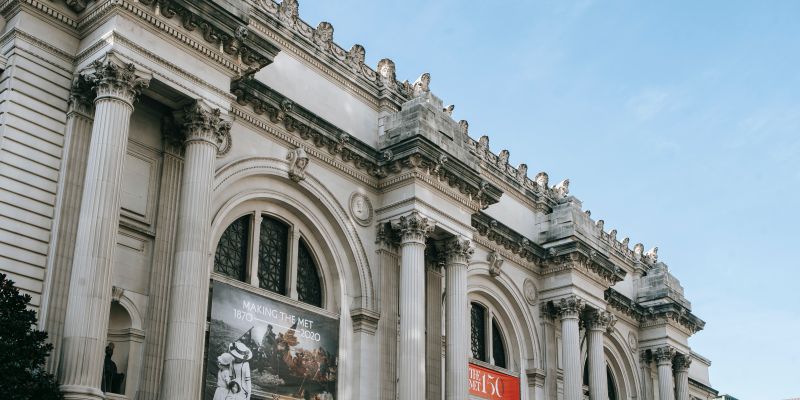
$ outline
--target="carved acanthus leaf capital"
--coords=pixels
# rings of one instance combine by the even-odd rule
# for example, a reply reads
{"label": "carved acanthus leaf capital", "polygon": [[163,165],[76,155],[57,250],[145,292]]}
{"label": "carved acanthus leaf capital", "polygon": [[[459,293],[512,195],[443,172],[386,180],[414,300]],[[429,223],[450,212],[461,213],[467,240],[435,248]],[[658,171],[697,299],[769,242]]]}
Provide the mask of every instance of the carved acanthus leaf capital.
{"label": "carved acanthus leaf capital", "polygon": [[585,305],[582,299],[576,296],[572,295],[561,299],[555,304],[557,312],[560,318],[578,318],[580,312],[584,309]]}
{"label": "carved acanthus leaf capital", "polygon": [[74,80],[70,91],[70,95],[68,103],[70,112],[75,111],[83,113],[89,116],[93,113],[94,101],[96,96],[93,82],[85,75],[79,75]]}
{"label": "carved acanthus leaf capital", "polygon": [[430,235],[435,227],[435,223],[415,210],[409,214],[392,221],[391,224],[392,228],[397,231],[400,235],[402,243],[413,242],[424,243],[426,238]]}
{"label": "carved acanthus leaf capital", "polygon": [[470,240],[459,237],[455,237],[446,241],[445,246],[446,261],[447,265],[460,264],[467,264],[474,252],[474,249],[471,245]]}
{"label": "carved acanthus leaf capital", "polygon": [[676,372],[683,372],[688,371],[692,361],[691,356],[684,354],[679,353],[674,356],[673,361],[673,367]]}
{"label": "carved acanthus leaf capital", "polygon": [[589,330],[593,330],[610,331],[618,320],[611,312],[597,310],[593,310],[593,311],[589,313],[585,322],[586,326]]}
{"label": "carved acanthus leaf capital", "polygon": [[96,99],[107,98],[113,98],[121,100],[132,106],[142,89],[148,87],[150,79],[149,75],[137,70],[136,66],[132,63],[126,63],[121,61],[113,54],[108,54],[101,59],[94,61],[91,65],[91,70],[86,79],[93,81],[93,88],[96,93]]}
{"label": "carved acanthus leaf capital", "polygon": [[662,364],[667,364],[671,363],[673,358],[675,355],[675,349],[670,346],[663,346],[656,348],[653,352],[653,356],[657,364],[661,365]]}

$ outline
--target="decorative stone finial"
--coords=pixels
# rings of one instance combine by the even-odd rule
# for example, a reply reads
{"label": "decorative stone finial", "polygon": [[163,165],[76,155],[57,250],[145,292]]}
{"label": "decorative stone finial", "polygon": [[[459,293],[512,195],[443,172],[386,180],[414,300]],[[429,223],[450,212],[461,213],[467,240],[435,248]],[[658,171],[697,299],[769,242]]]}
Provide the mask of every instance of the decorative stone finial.
{"label": "decorative stone finial", "polygon": [[644,257],[645,261],[649,264],[654,264],[657,262],[658,258],[658,247],[654,247],[645,253],[644,252]]}
{"label": "decorative stone finial", "polygon": [[596,227],[601,231],[603,231],[604,227],[604,220],[601,219],[596,222]]}
{"label": "decorative stone finial", "polygon": [[469,131],[469,124],[467,120],[460,120],[459,123],[459,127],[461,131],[464,135],[468,135]]}
{"label": "decorative stone finial", "polygon": [[378,62],[377,69],[379,76],[380,82],[385,86],[392,89],[396,88],[397,84],[396,77],[395,63],[391,59],[385,58]]}
{"label": "decorative stone finial", "polygon": [[644,250],[644,247],[642,243],[636,243],[634,246],[633,250],[634,260],[637,261],[641,261],[642,259],[643,254]]}
{"label": "decorative stone finial", "polygon": [[300,147],[293,150],[289,151],[286,158],[289,164],[289,169],[288,173],[291,180],[295,182],[299,182],[305,179],[305,170],[309,163],[309,159],[305,151],[302,147]]}
{"label": "decorative stone finial", "polygon": [[280,21],[287,25],[291,27],[295,26],[299,17],[299,5],[297,0],[283,0],[278,7],[278,14]]}
{"label": "decorative stone finial", "polygon": [[502,167],[503,168],[508,165],[508,161],[510,156],[510,152],[506,149],[503,150],[502,149],[498,155],[498,165]]}
{"label": "decorative stone finial", "polygon": [[630,238],[629,237],[625,237],[622,242],[622,246],[625,248],[628,248],[630,240]]}
{"label": "decorative stone finial", "polygon": [[555,186],[554,186],[553,190],[554,190],[558,199],[562,199],[566,198],[569,193],[569,179],[564,179]]}
{"label": "decorative stone finial", "polygon": [[447,115],[451,117],[455,106],[452,104],[444,108],[443,107],[443,112]]}
{"label": "decorative stone finial", "polygon": [[517,171],[517,175],[516,177],[519,182],[524,182],[527,177],[528,166],[523,163],[518,166]]}
{"label": "decorative stone finial", "polygon": [[364,47],[359,44],[354,44],[351,48],[347,53],[345,57],[345,62],[355,71],[360,71],[365,61],[365,51]]}
{"label": "decorative stone finial", "polygon": [[534,179],[537,186],[540,190],[544,190],[548,189],[549,179],[549,177],[547,173],[542,171],[537,174]]}
{"label": "decorative stone finial", "polygon": [[328,50],[332,47],[334,29],[332,25],[328,22],[322,20],[314,32],[312,38],[315,44],[319,47],[324,50]]}
{"label": "decorative stone finial", "polygon": [[431,78],[430,74],[426,72],[421,75],[417,79],[412,86],[412,97],[418,97],[424,95],[430,91],[429,86]]}
{"label": "decorative stone finial", "polygon": [[487,254],[487,261],[489,265],[489,272],[490,276],[495,277],[499,276],[501,272],[501,268],[505,260],[503,258],[497,251],[492,251]]}
{"label": "decorative stone finial", "polygon": [[432,232],[435,227],[435,223],[422,215],[418,211],[414,210],[410,214],[403,216],[398,219],[391,222],[391,227],[400,234],[402,242],[415,242],[424,244],[425,240]]}

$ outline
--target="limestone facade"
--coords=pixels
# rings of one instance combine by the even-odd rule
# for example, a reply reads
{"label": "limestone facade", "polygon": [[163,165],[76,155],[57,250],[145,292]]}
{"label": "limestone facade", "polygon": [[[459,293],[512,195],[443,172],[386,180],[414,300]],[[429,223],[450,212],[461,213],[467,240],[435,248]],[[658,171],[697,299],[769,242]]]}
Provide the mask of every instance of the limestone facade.
{"label": "limestone facade", "polygon": [[[0,112],[0,270],[32,297],[31,305],[56,348],[47,363],[68,399],[207,399],[211,287],[216,282],[338,321],[334,399],[438,399],[501,398],[481,393],[476,377],[503,376],[505,398],[566,400],[595,399],[691,400],[716,397],[708,377],[709,361],[693,351],[687,339],[705,325],[692,311],[679,282],[653,249],[619,238],[586,211],[565,180],[553,185],[544,171],[529,178],[527,165],[509,166],[509,150],[494,152],[486,135],[475,139],[467,121],[452,120],[453,109],[431,92],[431,75],[400,82],[391,59],[382,59],[375,68],[365,65],[365,49],[357,44],[345,49],[334,41],[334,26],[324,21],[313,27],[300,18],[298,0],[3,0],[0,4],[2,19]],[[113,360],[125,377],[118,394],[103,390],[104,348],[114,342]],[[268,276],[261,266],[281,264],[280,275]],[[265,390],[257,389],[248,398],[274,398]]]}

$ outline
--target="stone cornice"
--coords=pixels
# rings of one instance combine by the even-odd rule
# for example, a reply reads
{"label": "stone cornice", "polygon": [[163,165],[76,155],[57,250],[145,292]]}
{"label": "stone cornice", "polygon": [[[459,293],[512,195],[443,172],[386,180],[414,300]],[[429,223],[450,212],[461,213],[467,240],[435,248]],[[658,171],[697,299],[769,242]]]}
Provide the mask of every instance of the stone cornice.
{"label": "stone cornice", "polygon": [[499,245],[516,256],[530,263],[540,263],[544,258],[546,254],[543,248],[524,236],[482,212],[479,212],[472,215],[472,226],[476,229],[478,234]]}
{"label": "stone cornice", "polygon": [[626,271],[611,262],[607,257],[591,248],[588,244],[578,240],[571,240],[547,248],[547,258],[542,264],[544,275],[553,274],[566,270],[573,269],[577,269],[594,275],[602,280],[606,285],[610,286],[623,280],[626,275]]}
{"label": "stone cornice", "polygon": [[643,306],[612,288],[608,288],[604,294],[605,299],[608,305],[637,321],[644,326],[650,326],[662,323],[673,322],[683,327],[692,334],[696,333],[704,328],[705,322],[696,316],[688,309],[677,303],[668,303],[647,307]]}
{"label": "stone cornice", "polygon": [[715,389],[694,379],[690,377],[689,376],[688,381],[689,385],[694,387],[704,392],[708,393],[712,395],[712,397],[717,397],[719,394],[718,390]]}
{"label": "stone cornice", "polygon": [[362,45],[354,44],[349,51],[341,47],[333,41],[334,28],[331,24],[323,21],[315,29],[299,17],[299,5],[297,0],[285,0],[280,3],[270,0],[250,0],[252,7],[252,19],[249,24],[256,30],[277,43],[307,63],[320,70],[334,81],[363,98],[369,104],[375,108],[386,108],[392,111],[398,110],[401,104],[411,97],[412,89],[410,84],[396,80],[393,62],[386,63],[383,74],[364,64],[365,50]]}

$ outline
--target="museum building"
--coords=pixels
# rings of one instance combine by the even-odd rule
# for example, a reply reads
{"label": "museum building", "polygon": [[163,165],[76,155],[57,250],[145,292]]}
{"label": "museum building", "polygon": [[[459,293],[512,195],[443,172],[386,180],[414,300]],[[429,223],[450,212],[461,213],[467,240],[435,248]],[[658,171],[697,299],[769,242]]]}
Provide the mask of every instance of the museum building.
{"label": "museum building", "polygon": [[687,339],[705,326],[657,251],[618,237],[571,195],[567,178],[553,185],[544,171],[529,175],[527,164],[509,165],[509,151],[490,149],[489,137],[471,133],[467,121],[452,119],[453,108],[430,92],[431,75],[400,81],[390,58],[368,67],[363,46],[340,47],[329,22],[311,25],[300,18],[295,0],[5,0],[0,2],[3,27],[0,42],[0,269],[25,293],[55,349],[47,361],[67,399],[213,400],[224,399],[418,399],[686,400],[715,398],[707,373],[711,362],[691,349]]}

